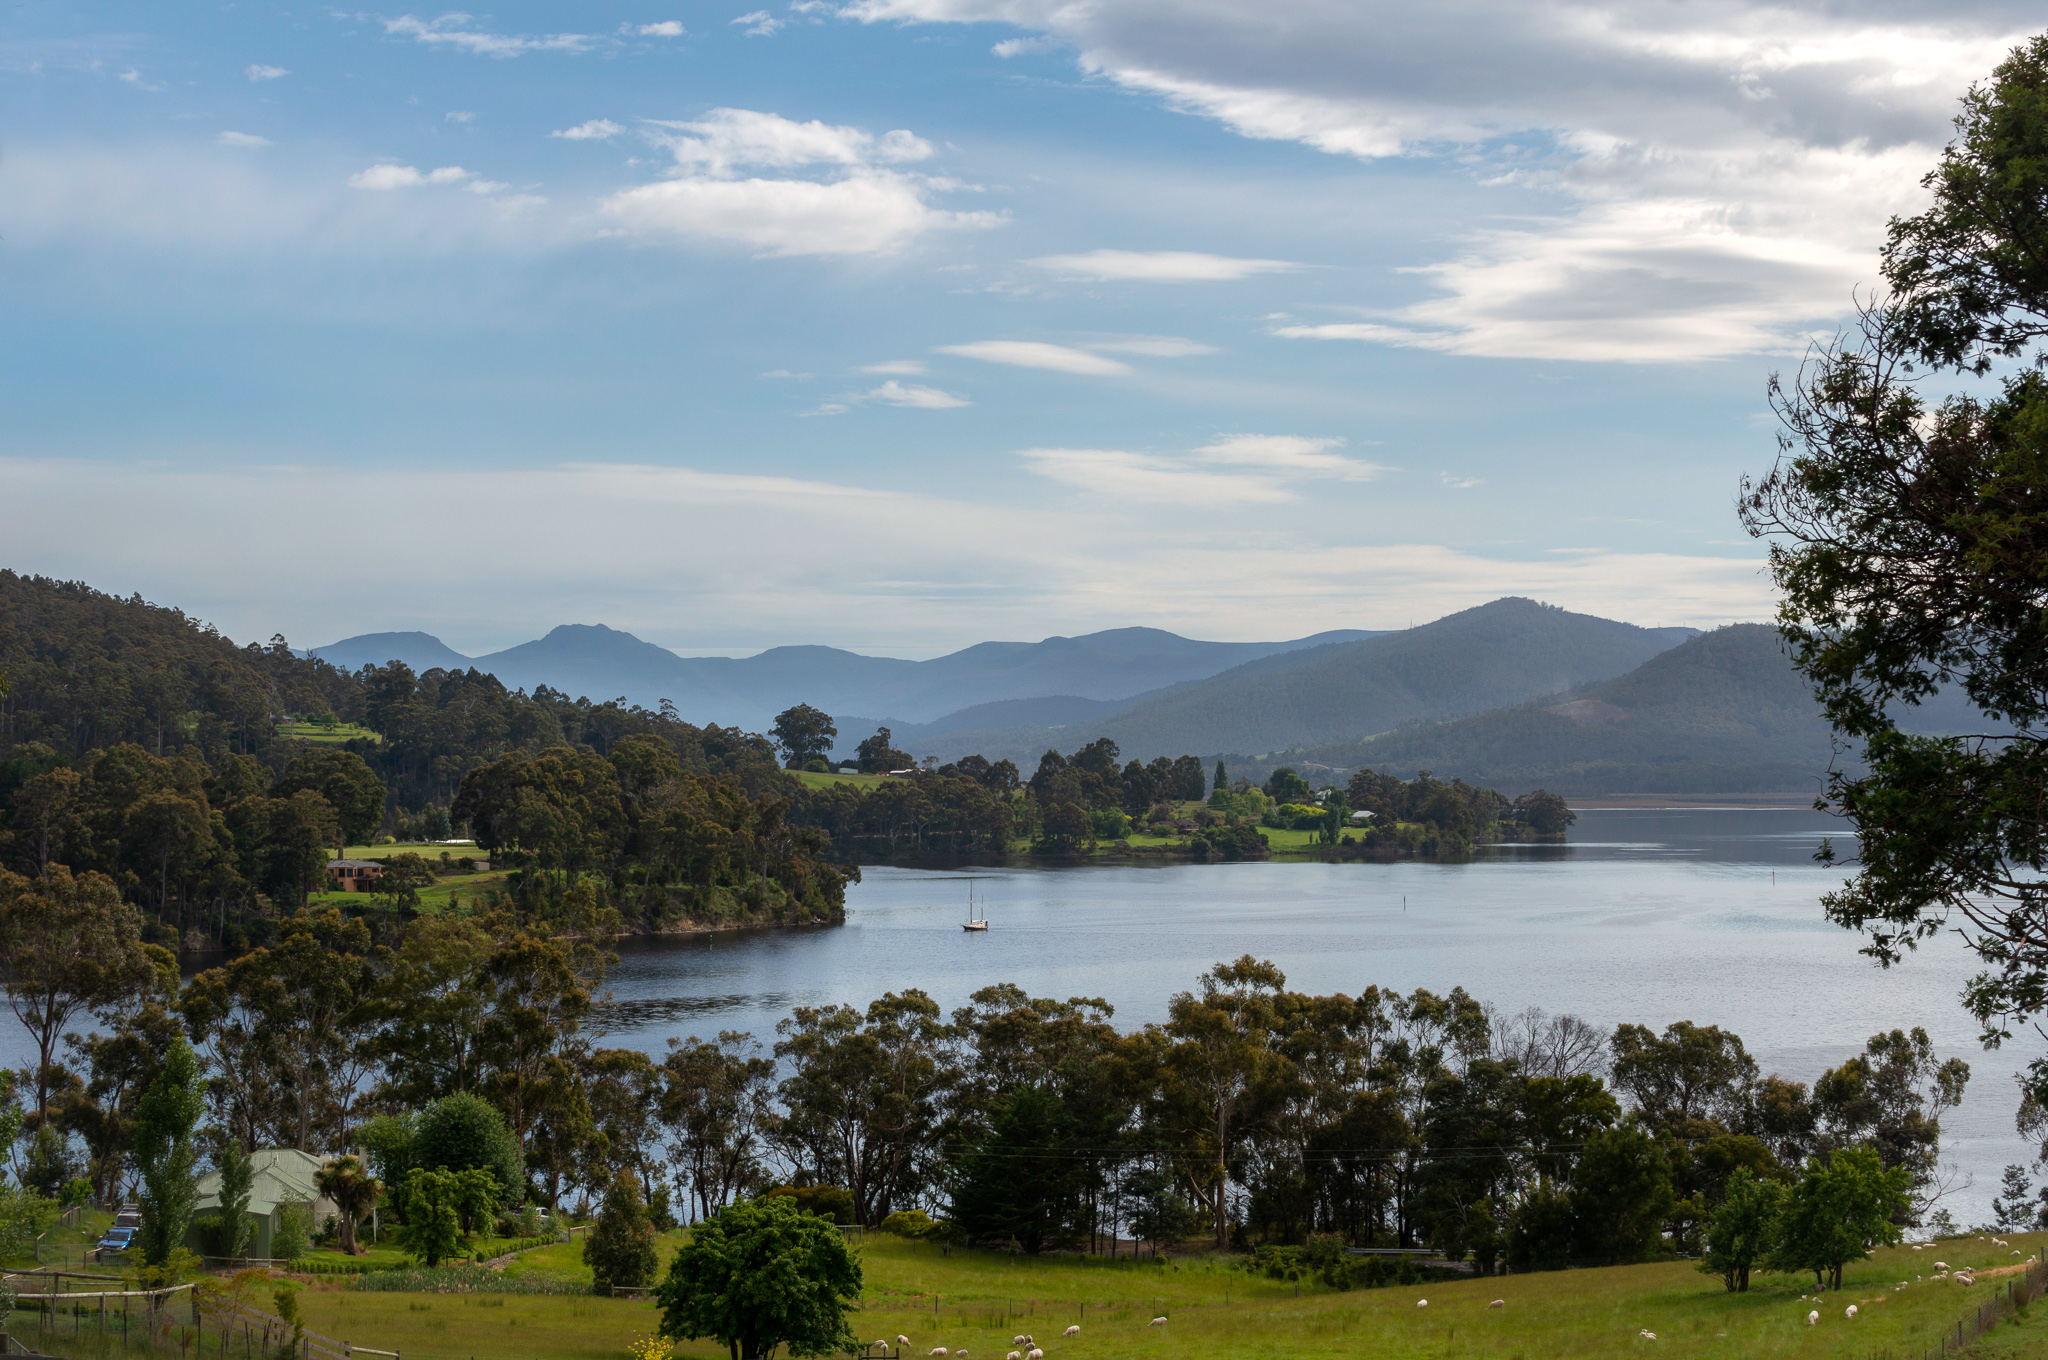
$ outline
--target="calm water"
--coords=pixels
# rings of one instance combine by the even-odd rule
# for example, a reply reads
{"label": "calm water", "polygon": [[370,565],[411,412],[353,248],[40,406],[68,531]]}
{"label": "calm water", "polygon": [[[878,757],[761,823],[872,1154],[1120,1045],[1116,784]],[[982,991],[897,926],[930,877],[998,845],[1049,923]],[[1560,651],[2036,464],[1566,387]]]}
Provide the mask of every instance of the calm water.
{"label": "calm water", "polygon": [[1583,812],[1566,847],[1507,847],[1466,865],[1280,863],[975,871],[976,892],[993,924],[985,935],[962,932],[967,874],[872,868],[850,893],[848,924],[831,930],[633,943],[610,979],[609,1041],[661,1053],[668,1038],[738,1028],[772,1042],[774,1025],[793,1005],[866,1001],[888,990],[920,986],[949,1009],[986,984],[1010,980],[1035,995],[1105,997],[1129,1026],[1163,1018],[1167,999],[1215,962],[1248,953],[1277,962],[1297,990],[1356,992],[1369,984],[1443,991],[1457,985],[1509,1012],[1533,1005],[1605,1026],[1687,1020],[1734,1029],[1767,1071],[1806,1081],[1852,1054],[1877,1030],[1924,1025],[1944,1055],[1963,1055],[1974,1071],[1965,1105],[1945,1122],[1945,1149],[1976,1181],[1948,1202],[1965,1223],[1985,1214],[2003,1165],[2032,1158],[2012,1126],[2017,1096],[2009,1075],[2042,1050],[2036,1039],[1985,1054],[1956,998],[1973,962],[1953,941],[1939,941],[1888,973],[1857,954],[1858,938],[1825,922],[1817,899],[1845,873],[1814,865],[1812,851],[1839,824],[1811,811],[1630,810]]}

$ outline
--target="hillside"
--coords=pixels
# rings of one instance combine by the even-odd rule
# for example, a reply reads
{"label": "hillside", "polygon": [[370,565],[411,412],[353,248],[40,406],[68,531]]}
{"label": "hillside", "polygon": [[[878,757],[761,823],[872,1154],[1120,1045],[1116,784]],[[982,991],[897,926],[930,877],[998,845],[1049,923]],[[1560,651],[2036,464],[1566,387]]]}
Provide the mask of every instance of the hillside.
{"label": "hillside", "polygon": [[[1076,637],[1050,637],[1035,643],[985,642],[927,661],[868,656],[825,646],[784,646],[749,657],[683,657],[626,632],[601,625],[562,625],[537,640],[474,658],[461,655],[425,632],[366,634],[313,649],[311,654],[347,670],[397,659],[416,670],[478,668],[511,687],[531,691],[543,685],[575,696],[616,697],[651,707],[666,699],[694,720],[763,730],[779,710],[803,701],[837,714],[882,714],[880,718],[849,718],[840,724],[858,740],[881,722],[909,730],[983,706],[1059,696],[1100,706],[1207,677],[1251,661],[1286,667],[1289,658],[1323,646],[1379,636],[1359,630],[1339,630],[1290,641],[1239,643],[1203,642],[1153,628],[1122,628]],[[999,720],[1043,724],[1047,714],[1027,709]],[[987,720],[965,714],[957,719],[980,727]]]}
{"label": "hillside", "polygon": [[952,757],[973,750],[1032,759],[1049,745],[1073,746],[1076,738],[1110,737],[1130,759],[1183,753],[1264,752],[1354,738],[1416,720],[1468,715],[1623,673],[1692,636],[1690,629],[1650,629],[1570,612],[1525,599],[1509,597],[1423,625],[1358,641],[1329,644],[1283,658],[1260,658],[1206,679],[1141,698],[1110,716],[1061,728],[1010,727],[955,731],[936,738],[917,753]]}
{"label": "hillside", "polygon": [[[1441,724],[1413,725],[1363,741],[1312,746],[1301,753],[1306,760],[1342,767],[1369,765],[1402,774],[1426,767],[1444,778],[1461,777],[1515,794],[1538,786],[1569,795],[1764,793],[1816,794],[1832,755],[1830,732],[1806,683],[1793,669],[1774,629],[1760,624],[1736,624],[1699,636],[1621,676],[1489,713]],[[1957,730],[1968,710],[1943,699],[1901,716],[1901,726],[1922,733]]]}

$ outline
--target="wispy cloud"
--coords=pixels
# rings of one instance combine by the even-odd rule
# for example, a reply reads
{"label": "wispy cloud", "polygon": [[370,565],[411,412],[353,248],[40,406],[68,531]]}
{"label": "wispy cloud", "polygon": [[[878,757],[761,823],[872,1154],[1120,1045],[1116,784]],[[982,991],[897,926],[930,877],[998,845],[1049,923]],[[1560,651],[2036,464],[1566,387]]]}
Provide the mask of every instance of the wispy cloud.
{"label": "wispy cloud", "polygon": [[1484,480],[1478,477],[1457,476],[1447,471],[1442,471],[1439,475],[1442,484],[1452,489],[1467,489],[1481,485]]}
{"label": "wispy cloud", "polygon": [[1391,470],[1386,466],[1330,452],[1346,444],[1342,437],[1310,437],[1287,435],[1238,434],[1224,436],[1195,450],[1201,461],[1265,468],[1276,472],[1331,477],[1347,481],[1372,481]]}
{"label": "wispy cloud", "polygon": [[746,25],[745,31],[748,35],[767,36],[772,35],[784,26],[786,21],[773,16],[766,10],[757,10],[736,17],[728,22],[733,25]]}
{"label": "wispy cloud", "polygon": [[933,410],[964,408],[973,404],[969,399],[937,388],[915,384],[905,384],[892,379],[864,394],[865,399],[904,408]]}
{"label": "wispy cloud", "polygon": [[1298,270],[1304,266],[1283,260],[1230,257],[1186,251],[1160,251],[1144,252],[1104,249],[1085,253],[1042,256],[1024,262],[1066,277],[1102,281],[1183,282],[1235,281],[1257,275]]}
{"label": "wispy cloud", "polygon": [[1110,336],[1085,342],[1085,348],[1098,352],[1121,353],[1150,357],[1169,358],[1190,357],[1218,353],[1217,347],[1182,337],[1150,335]]}
{"label": "wispy cloud", "polygon": [[531,52],[555,52],[578,53],[590,50],[598,40],[591,35],[574,33],[535,35],[500,34],[476,27],[473,17],[467,13],[451,12],[430,20],[408,15],[380,20],[387,35],[411,39],[424,44],[496,58],[510,58]]}
{"label": "wispy cloud", "polygon": [[992,363],[1086,376],[1122,376],[1132,371],[1128,365],[1086,350],[1043,342],[989,340],[935,347],[937,352]]}
{"label": "wispy cloud", "polygon": [[667,20],[638,25],[634,31],[640,36],[673,38],[683,36],[686,30],[683,24],[677,20]]}
{"label": "wispy cloud", "polygon": [[915,376],[923,375],[929,367],[921,360],[891,360],[859,367],[857,371],[864,373],[880,375]]}
{"label": "wispy cloud", "polygon": [[242,148],[259,148],[273,145],[272,140],[258,135],[229,130],[224,130],[215,137],[216,143],[223,146]]}
{"label": "wispy cloud", "polygon": [[607,140],[624,131],[622,126],[610,120],[600,118],[590,120],[566,129],[552,131],[549,135],[554,138],[576,141],[591,140]]}
{"label": "wispy cloud", "polygon": [[1041,476],[1112,499],[1217,508],[1249,503],[1268,503],[1292,500],[1293,493],[1268,477],[1191,469],[1184,461],[1131,451],[1071,448],[1029,448],[1018,454],[1028,468]]}
{"label": "wispy cloud", "polygon": [[288,69],[277,66],[258,64],[251,64],[245,67],[245,75],[250,82],[264,82],[278,79],[290,74]]}
{"label": "wispy cloud", "polygon": [[[887,254],[936,229],[993,227],[1006,219],[1001,213],[949,211],[932,206],[933,183],[893,167],[932,156],[931,144],[902,128],[875,135],[858,128],[792,120],[753,110],[718,108],[697,121],[648,123],[648,135],[673,154],[677,169],[675,177],[615,193],[602,204],[603,210],[624,232],[742,243],[764,256]],[[805,171],[814,177],[749,175],[740,178],[742,170]]]}
{"label": "wispy cloud", "polygon": [[386,190],[455,183],[471,178],[472,173],[458,166],[442,167],[423,172],[414,166],[386,163],[380,163],[351,176],[348,181],[350,187],[369,190]]}

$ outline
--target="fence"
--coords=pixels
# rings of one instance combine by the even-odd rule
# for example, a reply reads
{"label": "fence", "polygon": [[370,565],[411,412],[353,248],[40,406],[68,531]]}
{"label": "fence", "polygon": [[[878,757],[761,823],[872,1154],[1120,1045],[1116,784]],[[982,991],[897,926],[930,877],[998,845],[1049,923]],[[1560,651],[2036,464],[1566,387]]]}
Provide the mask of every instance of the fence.
{"label": "fence", "polygon": [[[155,1290],[65,1288],[67,1279],[96,1283],[126,1283],[114,1277],[80,1275],[64,1272],[26,1272],[6,1277],[17,1290],[17,1311],[37,1314],[37,1335],[65,1335],[61,1316],[70,1317],[69,1335],[75,1339],[90,1331],[103,1338],[116,1337],[124,1351],[137,1341],[156,1351],[175,1348],[180,1356],[199,1360],[210,1353],[249,1360],[277,1355],[278,1349],[294,1341],[295,1329],[281,1318],[233,1298],[204,1298],[188,1283]],[[294,1347],[303,1360],[351,1360],[360,1356],[402,1360],[401,1353],[360,1346],[300,1329]],[[170,1304],[183,1292],[191,1304],[189,1326],[174,1320]],[[140,1310],[131,1307],[131,1301],[141,1301]],[[24,1350],[11,1353],[32,1355],[38,1352]]]}
{"label": "fence", "polygon": [[1958,1353],[2017,1309],[2030,1303],[2048,1291],[2048,1262],[2036,1260],[2020,1275],[2008,1282],[1946,1332],[1934,1343],[1918,1352],[1887,1349],[1872,1354],[1866,1360],[1936,1360]]}

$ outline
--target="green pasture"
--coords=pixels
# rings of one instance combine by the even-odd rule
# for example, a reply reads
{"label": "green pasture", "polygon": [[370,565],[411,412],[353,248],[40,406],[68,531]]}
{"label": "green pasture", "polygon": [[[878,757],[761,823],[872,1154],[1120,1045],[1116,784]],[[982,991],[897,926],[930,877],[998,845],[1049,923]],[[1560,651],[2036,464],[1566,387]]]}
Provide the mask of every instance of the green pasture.
{"label": "green pasture", "polygon": [[820,789],[838,785],[848,785],[865,789],[886,782],[886,776],[869,774],[825,773],[806,771],[786,771],[809,788]]}
{"label": "green pasture", "polygon": [[[1820,1301],[1805,1298],[1810,1280],[1768,1275],[1739,1295],[1683,1262],[1342,1291],[1251,1276],[1231,1262],[1203,1257],[1176,1258],[1166,1265],[1074,1257],[1017,1258],[870,1235],[862,1248],[867,1288],[853,1327],[862,1339],[910,1337],[909,1358],[941,1345],[972,1360],[1003,1360],[1016,1334],[1031,1333],[1049,1360],[1179,1360],[1190,1355],[1252,1360],[1425,1360],[1525,1360],[1643,1355],[1801,1360],[1860,1360],[1885,1350],[1916,1354],[2005,1283],[1990,1279],[1970,1287],[1926,1280],[1935,1259],[1986,1269],[2016,1262],[2007,1249],[1976,1241],[1950,1241],[1920,1251],[1889,1249],[1845,1272],[1845,1289]],[[309,1327],[330,1336],[427,1360],[485,1356],[550,1360],[623,1357],[631,1340],[654,1331],[658,1312],[650,1302],[569,1296],[376,1294],[317,1283],[300,1297]],[[1985,1356],[2037,1355],[2048,1332],[2044,1303],[2022,1323],[1994,1331],[1981,1342]],[[578,1245],[530,1252],[517,1268],[585,1278]],[[676,1348],[692,1360],[716,1360],[724,1352],[705,1340]],[[2014,1248],[2038,1250],[2048,1233],[2011,1237]],[[1061,1336],[1069,1323],[1083,1329],[1074,1339]]]}
{"label": "green pasture", "polygon": [[311,744],[340,746],[350,740],[359,739],[382,742],[380,733],[353,723],[343,723],[328,727],[306,722],[284,722],[277,725],[276,734],[280,739],[300,741]]}

